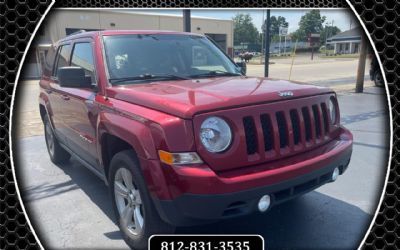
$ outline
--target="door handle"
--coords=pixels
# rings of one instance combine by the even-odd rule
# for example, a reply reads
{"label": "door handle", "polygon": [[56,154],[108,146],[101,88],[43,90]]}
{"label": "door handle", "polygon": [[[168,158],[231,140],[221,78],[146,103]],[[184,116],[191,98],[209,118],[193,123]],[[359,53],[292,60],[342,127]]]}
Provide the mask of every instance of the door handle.
{"label": "door handle", "polygon": [[70,97],[67,95],[62,95],[62,99],[65,100],[70,100]]}

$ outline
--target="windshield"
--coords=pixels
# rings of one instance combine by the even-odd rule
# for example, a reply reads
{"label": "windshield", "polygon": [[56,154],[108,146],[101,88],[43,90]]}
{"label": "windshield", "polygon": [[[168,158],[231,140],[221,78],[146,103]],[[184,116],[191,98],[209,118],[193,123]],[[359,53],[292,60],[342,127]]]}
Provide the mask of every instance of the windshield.
{"label": "windshield", "polygon": [[104,46],[108,70],[111,84],[129,84],[154,80],[167,80],[171,79],[182,80],[192,78],[235,75],[241,75],[240,70],[222,51],[206,38],[202,36],[190,35],[156,34],[140,34],[136,35],[120,35],[104,36]]}

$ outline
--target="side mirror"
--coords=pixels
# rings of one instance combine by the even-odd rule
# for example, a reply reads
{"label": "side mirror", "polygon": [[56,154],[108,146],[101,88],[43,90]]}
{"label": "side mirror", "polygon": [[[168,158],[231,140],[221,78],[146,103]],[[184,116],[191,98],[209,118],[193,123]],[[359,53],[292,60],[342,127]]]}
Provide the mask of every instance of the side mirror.
{"label": "side mirror", "polygon": [[61,87],[78,88],[92,88],[91,79],[90,77],[86,77],[85,72],[83,68],[79,67],[67,66],[69,67],[62,67],[57,70],[58,81]]}
{"label": "side mirror", "polygon": [[241,62],[236,62],[236,65],[240,68],[242,73],[245,75],[246,75],[247,71],[247,67],[245,62],[243,61]]}

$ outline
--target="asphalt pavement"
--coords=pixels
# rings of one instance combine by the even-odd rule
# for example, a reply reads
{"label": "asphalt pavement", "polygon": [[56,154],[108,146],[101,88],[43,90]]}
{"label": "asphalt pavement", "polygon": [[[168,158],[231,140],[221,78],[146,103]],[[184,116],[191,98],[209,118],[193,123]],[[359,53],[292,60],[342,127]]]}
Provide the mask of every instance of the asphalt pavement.
{"label": "asphalt pavement", "polygon": [[[340,92],[338,96],[343,124],[352,131],[354,138],[353,155],[347,172],[337,180],[301,197],[273,208],[266,214],[254,214],[249,216],[223,221],[209,225],[177,229],[177,233],[259,234],[264,237],[267,249],[353,249],[358,246],[368,227],[376,210],[378,199],[382,191],[389,158],[389,120],[386,95],[384,89],[369,86],[363,94],[356,94],[350,91]],[[18,183],[23,200],[35,229],[44,246],[55,249],[66,248],[99,248],[110,249],[127,247],[122,238],[116,225],[107,188],[102,181],[73,158],[68,164],[60,166],[53,165],[48,157],[43,135],[19,137],[14,142],[14,160]]]}

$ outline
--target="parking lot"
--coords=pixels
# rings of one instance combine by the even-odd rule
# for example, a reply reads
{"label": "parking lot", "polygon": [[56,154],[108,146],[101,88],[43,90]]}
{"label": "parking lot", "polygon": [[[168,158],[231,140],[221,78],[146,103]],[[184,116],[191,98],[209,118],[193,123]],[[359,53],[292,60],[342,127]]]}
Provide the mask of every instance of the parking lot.
{"label": "parking lot", "polygon": [[[310,193],[289,202],[273,208],[269,213],[253,215],[203,226],[178,229],[178,233],[214,233],[261,234],[265,239],[267,248],[338,249],[356,248],[370,223],[383,187],[387,166],[389,147],[389,121],[385,89],[373,87],[371,82],[367,80],[365,92],[361,94],[354,94],[356,60],[328,60],[308,63],[297,62],[292,75],[292,79],[331,87],[338,91],[342,123],[351,130],[354,136],[354,146],[352,159],[347,172],[334,183],[328,184]],[[36,231],[45,247],[54,248],[127,248],[116,225],[107,188],[101,180],[73,159],[66,165],[56,166],[50,162],[46,149],[38,109],[37,98],[38,92],[37,81],[19,83],[14,124],[13,129],[16,133],[13,139],[15,166],[22,197]],[[271,65],[271,77],[287,79],[290,65],[284,60]],[[248,75],[262,75],[264,69],[258,65],[248,65]]]}

